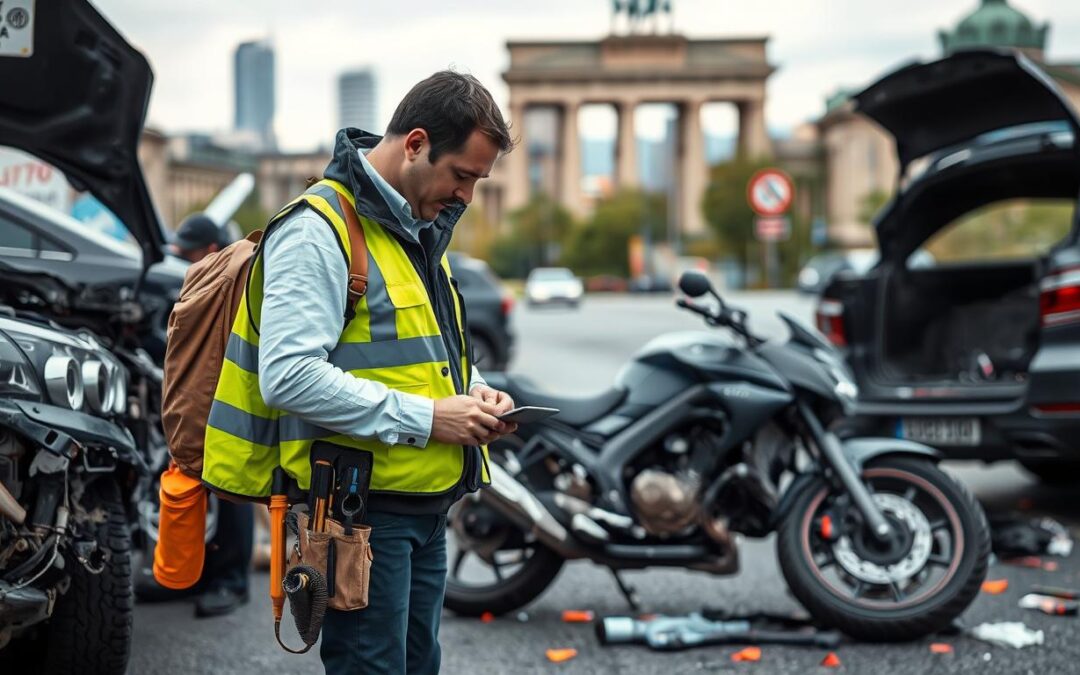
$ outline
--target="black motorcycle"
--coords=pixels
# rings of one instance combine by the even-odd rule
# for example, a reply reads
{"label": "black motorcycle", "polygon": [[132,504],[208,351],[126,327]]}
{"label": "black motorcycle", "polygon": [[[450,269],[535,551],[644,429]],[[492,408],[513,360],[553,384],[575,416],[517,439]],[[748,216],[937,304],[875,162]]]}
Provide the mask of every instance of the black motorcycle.
{"label": "black motorcycle", "polygon": [[991,542],[984,512],[969,492],[936,466],[937,452],[927,446],[893,438],[843,438],[838,433],[859,392],[840,356],[820,334],[781,312],[791,336],[787,342],[766,341],[748,330],[746,312],[727,306],[702,274],[691,272],[680,278],[680,289],[691,298],[713,297],[711,306],[680,298],[677,305],[701,315],[709,326],[728,329],[735,337],[700,332],[665,335],[648,344],[621,372],[612,390],[587,400],[548,395],[520,376],[491,376],[488,383],[511,394],[517,404],[559,408],[560,414],[541,423],[520,426],[517,434],[492,444],[492,486],[461,501],[451,510],[447,607],[462,614],[506,613],[533,601],[554,580],[565,560],[584,558],[609,567],[632,605],[635,601],[617,571],[658,566],[679,567],[731,575],[739,570],[736,533],[759,538],[776,531],[779,565],[793,593],[819,623],[835,627],[856,638],[878,641],[914,638],[947,627],[973,600],[986,573]]}

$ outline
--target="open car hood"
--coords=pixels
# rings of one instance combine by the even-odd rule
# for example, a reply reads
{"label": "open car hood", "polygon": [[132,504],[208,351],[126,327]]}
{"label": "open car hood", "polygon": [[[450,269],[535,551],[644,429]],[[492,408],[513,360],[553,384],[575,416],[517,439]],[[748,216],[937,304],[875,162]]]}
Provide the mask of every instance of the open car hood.
{"label": "open car hood", "polygon": [[62,170],[75,188],[89,190],[123,222],[142,248],[144,267],[163,259],[164,237],[136,154],[147,109],[153,76],[148,62],[85,0],[58,2],[37,2],[32,5],[33,17],[24,30],[33,30],[32,47],[27,56],[0,55],[0,86],[5,94],[0,100],[0,145],[15,147],[37,156]]}
{"label": "open car hood", "polygon": [[856,110],[874,120],[894,137],[899,161],[902,169],[912,161],[933,152],[974,138],[986,132],[1028,123],[1056,120],[1067,121],[1074,130],[1079,128],[1076,113],[1052,80],[1030,60],[1015,51],[971,50],[958,52],[941,60],[928,63],[916,62],[885,76],[854,97]]}

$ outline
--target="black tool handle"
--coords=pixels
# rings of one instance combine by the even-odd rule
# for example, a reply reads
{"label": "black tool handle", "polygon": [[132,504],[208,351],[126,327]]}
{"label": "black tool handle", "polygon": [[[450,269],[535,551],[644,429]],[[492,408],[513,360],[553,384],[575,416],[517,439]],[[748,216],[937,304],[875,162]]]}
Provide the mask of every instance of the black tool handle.
{"label": "black tool handle", "polygon": [[774,644],[812,646],[827,648],[834,648],[839,645],[841,638],[840,634],[834,631],[799,632],[794,631],[750,630],[746,635],[748,643]]}

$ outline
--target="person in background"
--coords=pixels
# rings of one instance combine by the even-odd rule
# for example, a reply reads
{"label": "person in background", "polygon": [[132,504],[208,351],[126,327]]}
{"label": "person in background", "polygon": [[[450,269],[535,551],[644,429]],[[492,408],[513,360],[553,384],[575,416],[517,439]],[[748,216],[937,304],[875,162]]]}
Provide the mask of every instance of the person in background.
{"label": "person in background", "polygon": [[227,245],[224,229],[220,227],[205,214],[199,212],[190,215],[183,220],[178,228],[176,238],[172,245],[172,252],[179,257],[194,263],[223,248]]}

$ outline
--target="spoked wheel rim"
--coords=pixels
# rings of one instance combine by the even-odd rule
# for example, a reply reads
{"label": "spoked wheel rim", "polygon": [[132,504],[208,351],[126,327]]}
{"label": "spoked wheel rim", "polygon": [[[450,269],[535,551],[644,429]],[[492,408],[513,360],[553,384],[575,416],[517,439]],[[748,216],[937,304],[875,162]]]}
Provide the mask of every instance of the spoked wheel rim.
{"label": "spoked wheel rim", "polygon": [[[510,582],[521,573],[538,550],[539,543],[534,534],[523,532],[480,500],[479,494],[474,493],[452,505],[447,515],[447,536],[448,585],[464,590],[492,590]],[[490,448],[491,458],[505,468],[507,461],[513,462],[512,450]]]}
{"label": "spoked wheel rim", "polygon": [[[478,529],[477,522],[488,518],[487,507],[468,497],[454,505],[448,515],[448,531],[450,535],[447,539],[448,573],[448,583],[460,588],[473,589],[489,589],[509,583],[525,568],[527,562],[536,552],[536,537],[523,535],[506,520],[489,529]],[[479,528],[485,528],[487,524],[480,524]]]}
{"label": "spoked wheel rim", "polygon": [[918,475],[891,466],[865,469],[863,477],[876,502],[897,533],[893,540],[885,544],[877,543],[858,521],[854,506],[837,508],[837,495],[829,487],[823,487],[811,502],[800,524],[801,550],[813,574],[824,587],[844,601],[867,609],[892,610],[918,605],[933,597],[954,578],[964,554],[965,538],[959,515],[955,507],[937,487]]}

